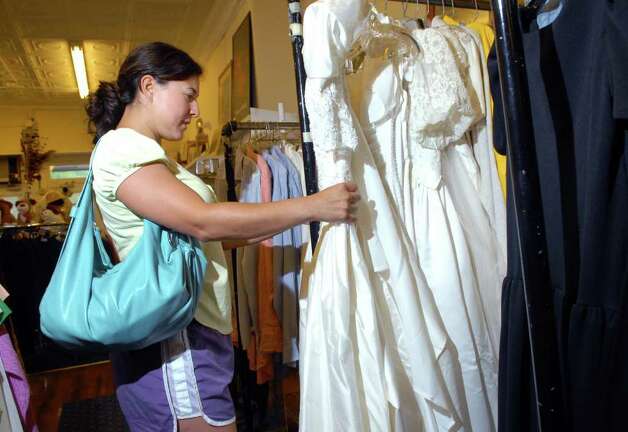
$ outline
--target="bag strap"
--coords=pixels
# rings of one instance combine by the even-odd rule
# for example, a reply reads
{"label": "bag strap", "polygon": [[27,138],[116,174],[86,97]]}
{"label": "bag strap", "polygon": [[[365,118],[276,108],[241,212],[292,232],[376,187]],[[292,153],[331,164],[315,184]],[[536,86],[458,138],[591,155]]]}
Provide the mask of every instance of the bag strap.
{"label": "bag strap", "polygon": [[[85,205],[86,195],[91,197],[92,190],[93,176],[93,160],[99,143],[102,138],[100,138],[97,142],[94,148],[90,157],[88,172],[80,195],[78,200],[72,209],[70,213],[70,217],[73,217],[76,211],[81,207]],[[91,205],[91,200],[89,200]]]}

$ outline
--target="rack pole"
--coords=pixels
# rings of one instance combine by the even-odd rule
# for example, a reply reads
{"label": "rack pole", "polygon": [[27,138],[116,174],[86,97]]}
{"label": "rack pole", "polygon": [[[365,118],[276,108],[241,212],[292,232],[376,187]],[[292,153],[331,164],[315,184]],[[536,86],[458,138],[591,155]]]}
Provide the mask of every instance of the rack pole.
{"label": "rack pole", "polygon": [[230,121],[223,126],[222,131],[222,136],[230,137],[235,132],[239,130],[277,130],[296,129],[300,129],[300,122],[244,122]]}
{"label": "rack pole", "polygon": [[534,144],[532,115],[529,97],[520,19],[517,0],[492,0],[496,33],[496,45],[507,141],[510,182],[509,186],[516,217],[516,226],[522,272],[523,294],[525,299],[532,370],[536,403],[536,412],[539,430],[547,432],[564,430],[564,405],[559,368],[558,346],[555,327],[552,293],[550,283],[546,238],[541,197],[541,190]]}
{"label": "rack pole", "polygon": [[[302,144],[307,195],[311,195],[319,191],[318,190],[315,155],[310,130],[310,124],[305,103],[304,95],[306,80],[306,75],[302,53],[303,43],[303,28],[301,10],[301,4],[299,0],[288,0],[290,27],[290,32],[292,43],[297,95],[298,107],[303,144]],[[311,242],[312,250],[314,250],[318,239],[319,229],[320,225],[318,221],[313,221],[310,225]]]}
{"label": "rack pole", "polygon": [[[440,8],[442,3],[437,0],[388,0],[393,2],[402,3],[407,3],[411,5],[421,4],[435,6]],[[476,2],[473,0],[453,0],[453,8],[476,9]],[[491,7],[490,0],[477,0],[477,9],[480,10],[490,11]],[[445,3],[445,9],[451,8],[451,1],[447,0]]]}

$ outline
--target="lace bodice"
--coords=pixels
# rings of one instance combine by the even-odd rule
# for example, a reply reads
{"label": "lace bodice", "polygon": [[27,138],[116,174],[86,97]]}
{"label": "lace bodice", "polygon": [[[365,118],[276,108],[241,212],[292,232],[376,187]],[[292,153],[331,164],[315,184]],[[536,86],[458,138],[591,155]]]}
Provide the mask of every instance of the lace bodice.
{"label": "lace bodice", "polygon": [[473,37],[470,32],[457,25],[448,25],[442,18],[438,17],[433,20],[432,27],[441,33],[447,40],[455,56],[461,78],[467,92],[468,100],[473,112],[472,125],[484,118],[485,110],[483,94],[483,81],[481,69],[481,57]]}
{"label": "lace bodice", "polygon": [[459,141],[470,127],[481,115],[481,110],[469,91],[468,79],[464,77],[468,66],[465,50],[460,46],[452,46],[446,37],[437,29],[430,28],[423,30],[414,30],[413,35],[421,49],[421,54],[416,63],[412,80],[409,84],[410,109],[409,130],[411,156],[413,161],[413,181],[431,188],[438,188],[441,178],[441,151],[450,145]]}

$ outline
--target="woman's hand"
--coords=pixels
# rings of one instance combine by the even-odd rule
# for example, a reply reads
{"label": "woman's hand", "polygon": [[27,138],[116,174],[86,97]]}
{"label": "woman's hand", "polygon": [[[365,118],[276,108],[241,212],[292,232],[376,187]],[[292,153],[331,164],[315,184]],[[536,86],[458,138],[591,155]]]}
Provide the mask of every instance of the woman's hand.
{"label": "woman's hand", "polygon": [[355,222],[355,213],[357,209],[357,204],[361,198],[354,183],[340,183],[308,197],[308,200],[311,207],[311,219],[315,220],[331,222]]}

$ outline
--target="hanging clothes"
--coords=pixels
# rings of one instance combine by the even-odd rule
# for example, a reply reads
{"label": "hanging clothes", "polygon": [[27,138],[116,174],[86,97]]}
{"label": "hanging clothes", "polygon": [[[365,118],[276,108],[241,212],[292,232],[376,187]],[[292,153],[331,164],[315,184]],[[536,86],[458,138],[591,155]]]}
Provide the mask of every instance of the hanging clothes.
{"label": "hanging clothes", "polygon": [[304,276],[302,295],[307,298],[307,316],[301,336],[300,380],[301,384],[300,430],[307,432],[324,430],[371,431],[416,430],[418,424],[425,431],[456,430],[462,422],[452,403],[445,378],[458,373],[450,342],[443,327],[431,293],[419,268],[416,256],[382,181],[367,143],[350,105],[343,72],[344,60],[367,13],[366,1],[318,0],[307,8],[305,15],[303,56],[308,77],[305,94],[316,154],[319,188],[325,188],[341,181],[355,180],[362,198],[357,215],[360,224],[323,224],[311,274]]}
{"label": "hanging clothes", "polygon": [[[268,239],[261,242],[259,246],[257,260],[257,306],[258,325],[256,338],[247,348],[251,369],[257,371],[257,384],[263,384],[274,378],[274,371],[272,357],[272,353],[282,352],[282,340],[281,325],[273,308],[273,246],[272,239]],[[262,156],[249,149],[248,156],[255,161],[260,172],[261,202],[267,203],[272,201],[272,174],[268,165]]]}
{"label": "hanging clothes", "polygon": [[[362,124],[367,126],[366,137],[394,202],[411,237],[424,273],[448,333],[457,351],[461,375],[459,381],[450,380],[447,385],[466,430],[488,431],[496,429],[497,401],[497,349],[499,329],[499,296],[505,261],[500,268],[495,235],[481,201],[478,189],[480,177],[471,148],[464,140],[465,133],[483,114],[472,88],[467,89],[463,75],[452,48],[446,37],[437,28],[412,31],[423,54],[416,61],[368,59],[360,80],[365,87],[361,119]],[[481,85],[481,68],[477,63],[477,73]],[[457,43],[460,56],[465,54]],[[469,38],[466,43],[475,43]]]}
{"label": "hanging clothes", "polygon": [[[300,272],[301,226],[276,234],[273,238],[273,307],[282,325],[283,341],[283,363],[294,364],[298,359],[297,339],[298,327],[297,310],[298,276]],[[264,151],[263,156],[271,170],[273,183],[272,200],[277,201],[301,197],[300,179],[289,161],[275,145],[270,150]]]}
{"label": "hanging clothes", "polygon": [[[282,353],[282,364],[295,367],[299,358],[298,347],[298,294],[300,287],[304,228],[300,225],[279,233],[261,243],[238,248],[236,254],[235,277],[238,283],[238,324],[243,348],[247,351],[250,369],[257,372],[259,385],[272,379],[281,368],[273,364],[273,354]],[[261,203],[302,197],[302,171],[296,168],[292,160],[302,165],[302,157],[287,141],[273,144],[258,154],[250,148],[245,153],[238,147],[234,159],[234,174],[240,181],[238,193],[240,202],[251,203]]]}
{"label": "hanging clothes", "polygon": [[[298,348],[298,295],[300,288],[302,241],[302,226],[296,226],[282,233],[282,245],[283,265],[280,271],[280,293],[275,293],[274,302],[277,312],[281,315],[283,335],[283,363],[295,367],[299,357]],[[287,199],[301,198],[303,194],[301,186],[301,178],[300,174],[286,154],[281,149],[276,145],[271,148],[270,152],[287,171]],[[283,148],[287,149],[288,145]]]}
{"label": "hanging clothes", "polygon": [[[235,274],[238,290],[239,331],[243,349],[247,349],[252,341],[259,332],[258,310],[257,303],[257,278],[258,252],[259,246],[255,244],[238,248],[236,252],[236,265]],[[236,172],[240,174],[241,179],[239,201],[245,203],[261,203],[261,188],[260,171],[255,162],[238,150],[235,159]]]}
{"label": "hanging clothes", "polygon": [[[304,268],[311,259],[311,240],[310,227],[308,223],[300,225],[301,237],[300,266],[298,278],[299,284],[299,290],[297,294],[297,333],[298,335],[301,327],[301,321],[305,319],[305,316],[300,316],[299,312],[301,309],[300,305],[301,281],[303,280]],[[290,146],[284,148],[285,154],[292,163],[295,168],[300,180],[302,194],[305,194],[307,189],[303,161],[303,156],[301,152],[296,150]]]}
{"label": "hanging clothes", "polygon": [[[565,1],[559,16],[540,30],[534,21],[522,31],[528,86],[532,111],[534,145],[539,173],[548,255],[550,283],[553,297],[563,393],[568,409],[565,431],[622,431],[626,429],[625,402],[628,398],[628,228],[626,221],[628,210],[628,53],[628,3],[624,1],[591,2],[584,0]],[[518,240],[513,202],[509,195],[508,210],[508,274],[504,283],[500,375],[499,421],[501,432],[537,431],[534,396]],[[495,146],[505,154],[505,133],[496,63],[492,64],[495,101]]]}
{"label": "hanging clothes", "polygon": [[490,85],[486,60],[482,50],[482,44],[477,34],[473,31],[449,17],[435,18],[432,23],[432,27],[436,28],[446,36],[451,43],[460,43],[460,47],[464,52],[468,66],[460,65],[468,71],[463,73],[463,77],[466,81],[469,94],[479,109],[480,117],[470,128],[465,137],[471,148],[480,173],[478,188],[481,200],[486,210],[491,225],[496,234],[502,257],[506,256],[506,209],[503,191],[500,181],[493,142],[492,123],[492,115],[487,115],[491,108],[491,100]]}

